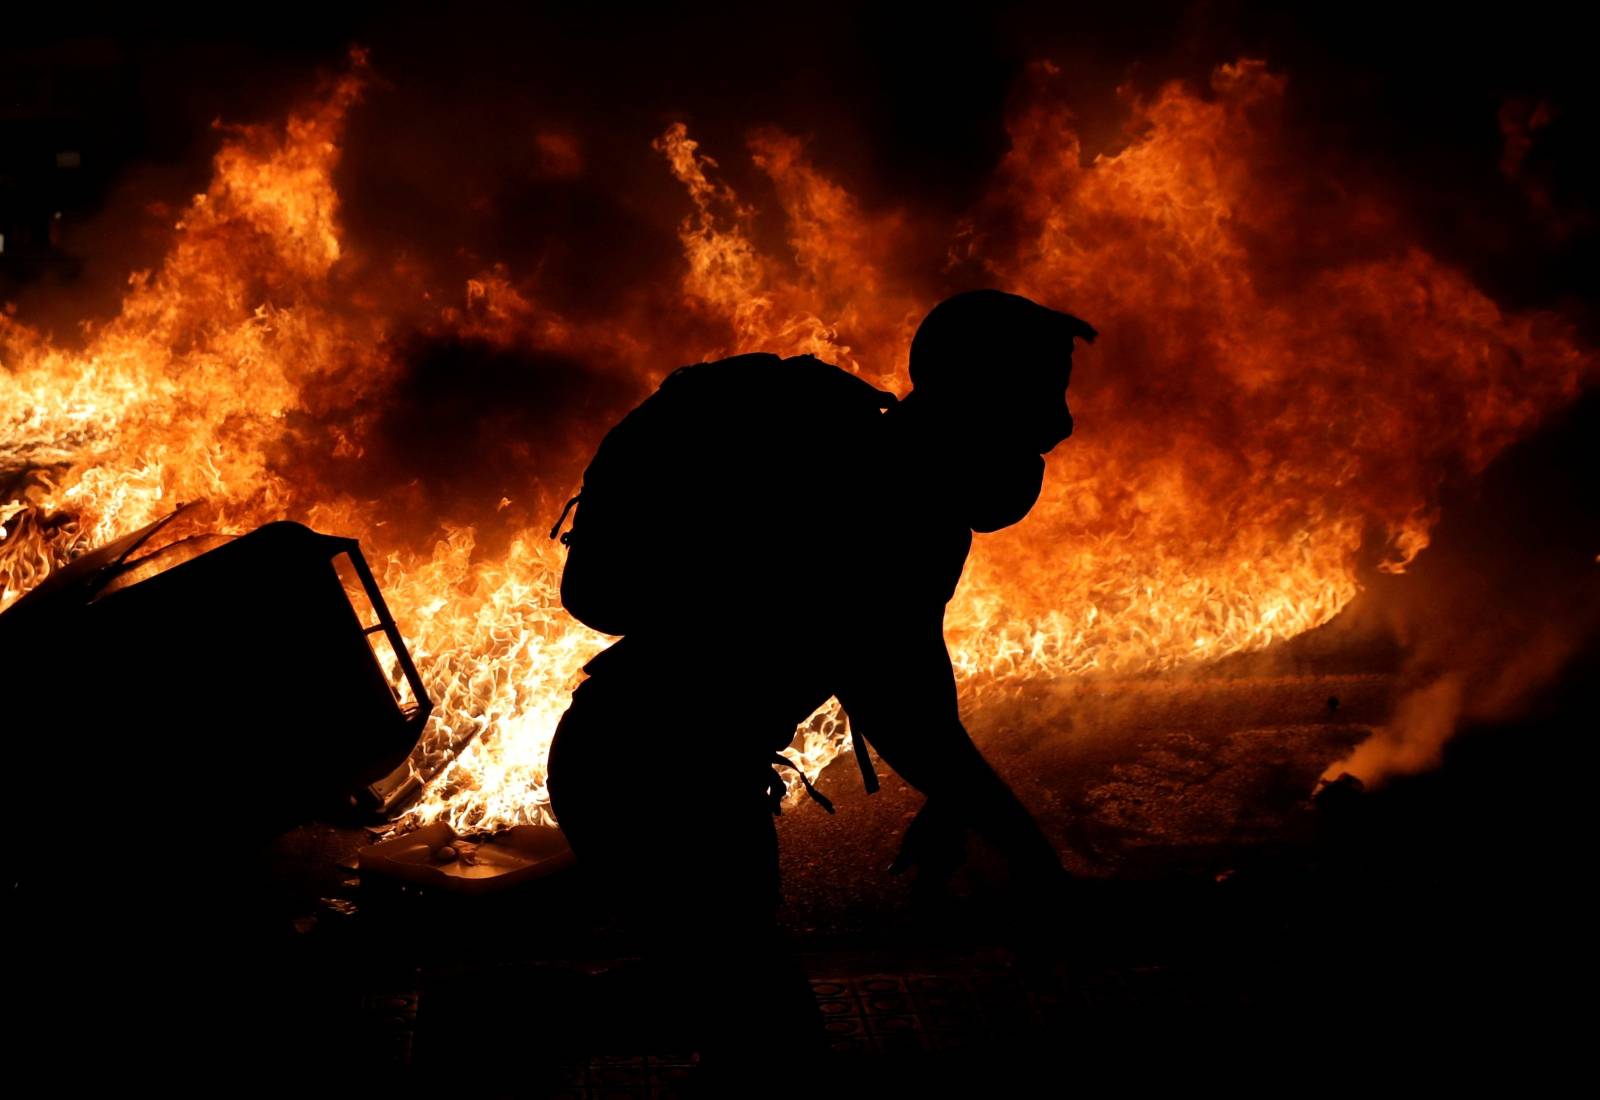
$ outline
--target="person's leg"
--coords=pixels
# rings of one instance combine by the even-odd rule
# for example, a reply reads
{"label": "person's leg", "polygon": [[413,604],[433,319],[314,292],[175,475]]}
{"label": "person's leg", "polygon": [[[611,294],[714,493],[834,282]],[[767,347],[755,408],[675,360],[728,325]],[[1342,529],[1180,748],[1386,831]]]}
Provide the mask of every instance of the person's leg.
{"label": "person's leg", "polygon": [[552,808],[580,863],[617,915],[637,932],[658,979],[656,1001],[669,1009],[668,1031],[693,1037],[703,1056],[742,1078],[817,1052],[822,1047],[822,1025],[802,964],[776,921],[779,887],[777,839],[761,769],[733,770],[723,761],[699,761],[667,774],[646,770],[658,754],[632,742],[638,730],[659,731],[677,715],[638,714],[632,706],[581,694],[559,725],[548,762]]}
{"label": "person's leg", "polygon": [[[777,837],[771,812],[760,780],[724,775],[699,792],[695,809],[684,814],[683,825],[695,844],[684,871],[672,885],[678,896],[695,902],[671,907],[659,928],[666,956],[675,960],[682,980],[697,989],[695,1003],[704,1023],[701,1056],[716,1078],[745,1085],[744,1095],[769,1095],[779,1092],[784,1073],[816,1058],[823,1046],[822,1022],[802,962],[776,918],[780,899]],[[658,888],[666,896],[668,883]]]}

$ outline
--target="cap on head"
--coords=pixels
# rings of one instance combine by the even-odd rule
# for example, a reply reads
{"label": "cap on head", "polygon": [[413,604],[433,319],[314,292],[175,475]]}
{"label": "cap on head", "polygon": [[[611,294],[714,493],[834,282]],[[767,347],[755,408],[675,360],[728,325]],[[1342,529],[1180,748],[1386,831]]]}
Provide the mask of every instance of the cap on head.
{"label": "cap on head", "polygon": [[1024,297],[992,289],[978,289],[957,294],[936,305],[922,321],[913,338],[910,351],[910,374],[913,387],[928,392],[941,390],[1008,389],[1025,380],[1028,372],[1070,356],[1074,337],[1093,342],[1098,331],[1079,318],[1038,304]]}

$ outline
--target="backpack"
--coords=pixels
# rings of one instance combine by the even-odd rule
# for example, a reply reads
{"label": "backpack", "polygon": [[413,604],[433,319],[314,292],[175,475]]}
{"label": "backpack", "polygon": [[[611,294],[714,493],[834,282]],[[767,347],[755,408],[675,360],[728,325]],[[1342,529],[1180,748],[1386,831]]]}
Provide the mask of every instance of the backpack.
{"label": "backpack", "polygon": [[[843,369],[804,355],[782,360],[774,354],[748,354],[679,368],[604,436],[583,476],[581,491],[568,502],[550,535],[568,548],[559,591],[563,605],[576,619],[605,634],[619,635],[693,608],[704,608],[707,592],[726,592],[725,606],[737,607],[739,585],[780,581],[760,574],[763,561],[781,560],[807,525],[826,513],[855,453],[829,443],[869,430],[896,398]],[[568,513],[575,509],[570,530],[560,532]]]}

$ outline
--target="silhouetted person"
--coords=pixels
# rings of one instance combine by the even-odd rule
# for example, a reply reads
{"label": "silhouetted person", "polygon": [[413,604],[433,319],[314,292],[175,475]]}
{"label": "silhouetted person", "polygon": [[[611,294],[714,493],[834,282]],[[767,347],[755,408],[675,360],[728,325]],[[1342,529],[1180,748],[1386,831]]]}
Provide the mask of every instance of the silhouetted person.
{"label": "silhouetted person", "polygon": [[[728,489],[695,505],[707,535],[682,555],[641,568],[654,611],[626,625],[626,636],[594,659],[556,733],[548,761],[552,808],[583,866],[601,882],[683,984],[685,1011],[720,1017],[701,1045],[707,1057],[772,1068],[819,1046],[818,1020],[797,959],[780,949],[775,914],[779,899],[773,758],[812,711],[836,694],[857,733],[928,800],[906,835],[896,866],[941,878],[959,863],[968,827],[1003,851],[1015,877],[1043,884],[1064,877],[1057,854],[1020,803],[974,747],[959,718],[955,677],[942,632],[944,608],[957,587],[974,531],[991,532],[1021,520],[1039,497],[1046,454],[1073,431],[1066,399],[1073,338],[1094,339],[1087,323],[1013,295],[981,289],[952,297],[928,313],[911,343],[909,396],[825,436],[773,439],[769,445],[803,457],[798,475],[773,484],[757,454],[727,454]],[[775,516],[787,516],[788,531],[762,530],[759,555],[717,553]]]}

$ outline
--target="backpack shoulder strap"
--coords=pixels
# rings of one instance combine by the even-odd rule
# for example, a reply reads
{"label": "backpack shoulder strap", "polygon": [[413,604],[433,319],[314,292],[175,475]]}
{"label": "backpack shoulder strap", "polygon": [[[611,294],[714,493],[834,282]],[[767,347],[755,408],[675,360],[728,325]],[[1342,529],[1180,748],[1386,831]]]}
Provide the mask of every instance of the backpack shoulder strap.
{"label": "backpack shoulder strap", "polygon": [[877,793],[880,788],[880,784],[875,767],[869,755],[866,741],[856,730],[852,724],[850,730],[852,748],[862,777],[865,790],[868,795]]}

